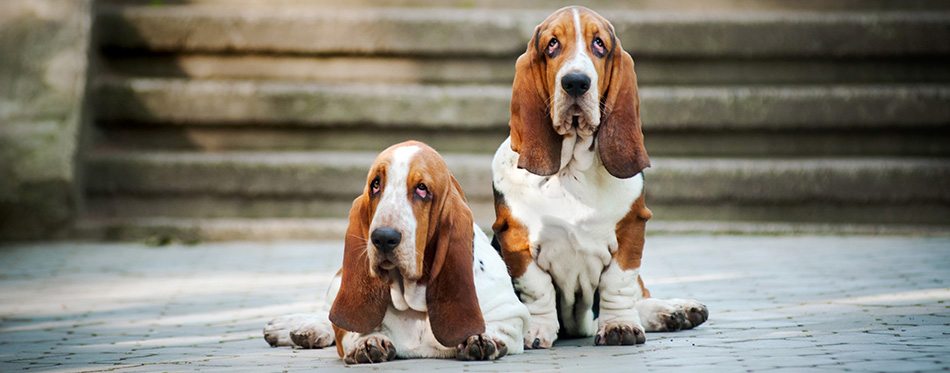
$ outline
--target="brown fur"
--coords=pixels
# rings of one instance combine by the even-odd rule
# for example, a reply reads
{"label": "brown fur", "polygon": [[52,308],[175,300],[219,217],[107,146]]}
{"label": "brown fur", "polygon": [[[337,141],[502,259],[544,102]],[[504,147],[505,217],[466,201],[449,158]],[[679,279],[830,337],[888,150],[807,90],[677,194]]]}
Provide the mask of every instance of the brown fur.
{"label": "brown fur", "polygon": [[511,216],[510,208],[505,204],[504,197],[495,195],[495,204],[496,220],[492,227],[496,237],[502,249],[501,255],[507,266],[509,274],[513,278],[521,277],[525,272],[532,258],[528,236],[528,229],[519,221]]}
{"label": "brown fur", "polygon": [[[645,192],[635,201],[627,215],[618,223],[615,231],[618,241],[618,250],[612,255],[622,270],[627,270],[640,268],[645,239],[646,225],[647,221],[652,217],[652,213],[645,205]],[[641,277],[637,278],[645,299],[650,297],[650,292],[645,287]]]}
{"label": "brown fur", "polygon": [[618,249],[613,256],[622,270],[636,269],[640,267],[645,239],[646,223],[652,216],[652,212],[646,207],[644,202],[645,192],[635,201],[627,215],[617,223],[615,230],[618,241]]}
{"label": "brown fur", "polygon": [[512,150],[520,154],[518,166],[538,175],[552,175],[559,169],[561,146],[561,137],[556,133],[547,107],[550,97],[543,81],[545,77],[541,74],[546,70],[540,68],[544,64],[543,55],[530,46],[536,42],[537,36],[529,45],[528,51],[517,59],[516,74],[513,84],[513,92],[511,104],[510,134]]}
{"label": "brown fur", "polygon": [[643,296],[644,299],[652,297],[650,292],[644,285],[642,278],[642,276],[638,276],[638,282],[642,292]]}
{"label": "brown fur", "polygon": [[347,331],[338,327],[334,324],[331,325],[334,331],[334,338],[336,347],[338,354],[341,358],[344,357],[344,353],[342,345],[342,340],[345,335]]}
{"label": "brown fur", "polygon": [[365,254],[367,242],[369,236],[367,232],[371,215],[368,214],[368,192],[354,200],[350,213],[350,223],[347,230],[345,241],[341,286],[330,312],[329,317],[333,324],[345,330],[361,333],[369,333],[381,324],[390,301],[389,287],[380,279],[370,275],[369,262]]}
{"label": "brown fur", "polygon": [[[611,77],[606,90],[606,97],[604,101],[604,111],[596,139],[599,145],[600,155],[604,166],[611,175],[618,178],[628,178],[634,176],[650,166],[650,161],[644,145],[639,112],[639,102],[638,91],[633,59],[627,52],[619,49],[611,69]],[[621,45],[617,44],[618,50]]]}

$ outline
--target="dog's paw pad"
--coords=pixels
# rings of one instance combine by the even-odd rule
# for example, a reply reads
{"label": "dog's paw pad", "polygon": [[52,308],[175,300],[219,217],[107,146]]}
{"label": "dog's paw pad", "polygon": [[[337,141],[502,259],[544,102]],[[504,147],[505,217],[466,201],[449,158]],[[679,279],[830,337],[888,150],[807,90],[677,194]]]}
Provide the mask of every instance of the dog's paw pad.
{"label": "dog's paw pad", "polygon": [[703,304],[695,301],[691,301],[696,304],[690,304],[684,305],[685,313],[688,326],[683,329],[690,329],[700,325],[707,321],[709,317],[709,312],[708,308]]}
{"label": "dog's paw pad", "polygon": [[661,313],[659,314],[661,327],[658,331],[674,332],[683,329],[689,328],[689,324],[686,312],[680,308],[674,308],[671,312]]}
{"label": "dog's paw pad", "polygon": [[390,361],[396,358],[396,350],[391,341],[387,338],[379,336],[372,336],[362,338],[356,341],[355,346],[344,356],[344,362],[348,364],[378,363],[383,362]]}
{"label": "dog's paw pad", "polygon": [[334,340],[334,336],[331,330],[323,330],[320,328],[308,327],[304,327],[290,332],[290,338],[295,345],[305,349],[320,348],[326,347],[333,344]]}
{"label": "dog's paw pad", "polygon": [[482,334],[469,337],[468,339],[458,346],[458,351],[457,358],[460,360],[494,360],[507,355],[508,351],[506,344],[499,340],[493,338],[487,334]]}
{"label": "dog's paw pad", "polygon": [[645,330],[639,325],[623,324],[617,323],[606,325],[599,330],[595,336],[595,345],[604,346],[630,345],[646,343]]}

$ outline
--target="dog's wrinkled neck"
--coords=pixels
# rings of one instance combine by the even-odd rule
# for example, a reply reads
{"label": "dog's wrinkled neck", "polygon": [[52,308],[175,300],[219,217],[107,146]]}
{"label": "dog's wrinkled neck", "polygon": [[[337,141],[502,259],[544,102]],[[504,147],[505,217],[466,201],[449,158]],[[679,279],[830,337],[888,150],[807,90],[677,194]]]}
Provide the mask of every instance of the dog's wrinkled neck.
{"label": "dog's wrinkled neck", "polygon": [[415,281],[407,280],[403,277],[398,269],[394,269],[390,274],[390,290],[393,306],[400,311],[412,310],[420,312],[425,312],[427,308],[425,301],[426,286]]}

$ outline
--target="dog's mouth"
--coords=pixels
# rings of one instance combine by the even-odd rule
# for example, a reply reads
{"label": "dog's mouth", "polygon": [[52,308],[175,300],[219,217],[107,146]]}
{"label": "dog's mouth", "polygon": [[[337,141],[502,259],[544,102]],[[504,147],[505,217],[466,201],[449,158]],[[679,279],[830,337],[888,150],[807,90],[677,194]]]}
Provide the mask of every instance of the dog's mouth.
{"label": "dog's mouth", "polygon": [[566,112],[567,116],[573,118],[574,122],[575,121],[579,120],[582,115],[583,117],[585,113],[582,109],[578,104],[575,104],[570,106]]}
{"label": "dog's mouth", "polygon": [[578,135],[582,137],[589,137],[595,132],[600,123],[600,112],[597,102],[590,97],[586,96],[574,98],[563,98],[555,103],[555,107],[552,110],[552,118],[554,122],[555,131],[560,135]]}
{"label": "dog's mouth", "polygon": [[380,263],[379,266],[382,270],[388,271],[393,269],[396,268],[396,264],[390,260],[386,259]]}
{"label": "dog's mouth", "polygon": [[561,117],[562,119],[555,129],[560,135],[565,135],[575,133],[583,136],[590,135],[594,129],[588,116],[582,109],[580,106],[575,104],[568,108]]}
{"label": "dog's mouth", "polygon": [[380,280],[387,284],[401,283],[403,276],[398,264],[392,260],[387,258],[382,261],[376,266],[375,270]]}

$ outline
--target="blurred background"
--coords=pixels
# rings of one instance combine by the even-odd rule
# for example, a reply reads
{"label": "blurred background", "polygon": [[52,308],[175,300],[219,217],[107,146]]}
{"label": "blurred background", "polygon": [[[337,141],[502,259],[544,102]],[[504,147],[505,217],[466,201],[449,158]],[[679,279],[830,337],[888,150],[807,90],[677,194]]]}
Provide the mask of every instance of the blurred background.
{"label": "blurred background", "polygon": [[950,2],[919,0],[766,0],[658,1],[361,0],[165,0],[17,0],[0,2],[0,239],[82,238],[100,240],[149,240],[156,243],[243,239],[341,238],[351,200],[361,193],[369,165],[381,149],[410,138],[425,141],[441,152],[464,188],[478,222],[487,230],[492,222],[490,159],[506,136],[515,59],[523,52],[535,26],[554,10],[570,4],[587,5],[612,22],[624,47],[636,60],[645,143],[654,165],[645,172],[647,203],[654,213],[648,232],[789,233],[887,233],[946,232],[950,218]]}

